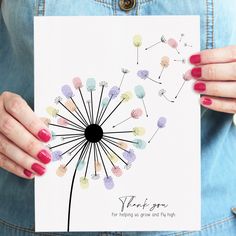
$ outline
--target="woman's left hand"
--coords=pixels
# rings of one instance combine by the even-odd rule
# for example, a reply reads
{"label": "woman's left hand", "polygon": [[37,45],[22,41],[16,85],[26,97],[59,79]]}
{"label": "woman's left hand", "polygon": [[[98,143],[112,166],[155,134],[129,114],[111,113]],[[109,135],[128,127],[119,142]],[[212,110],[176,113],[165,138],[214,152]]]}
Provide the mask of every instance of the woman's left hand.
{"label": "woman's left hand", "polygon": [[229,113],[236,113],[236,46],[228,46],[228,47],[216,49],[205,50],[200,52],[200,54],[197,54],[190,57],[190,62],[196,66],[192,69],[191,74],[197,81],[194,85],[194,90],[198,93],[203,95],[200,100],[201,105],[209,109],[222,112]]}

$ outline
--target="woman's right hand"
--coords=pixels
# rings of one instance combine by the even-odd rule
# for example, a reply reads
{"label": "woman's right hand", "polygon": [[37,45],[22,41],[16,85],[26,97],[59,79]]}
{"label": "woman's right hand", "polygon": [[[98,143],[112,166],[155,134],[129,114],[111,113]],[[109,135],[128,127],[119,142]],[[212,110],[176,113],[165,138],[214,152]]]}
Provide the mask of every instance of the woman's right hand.
{"label": "woman's right hand", "polygon": [[21,177],[28,179],[32,179],[36,175],[43,175],[46,170],[45,165],[51,161],[51,155],[49,151],[42,142],[47,142],[51,139],[51,135],[47,127],[35,114],[23,99],[18,95],[8,92],[3,92],[0,96],[0,168],[2,168]]}

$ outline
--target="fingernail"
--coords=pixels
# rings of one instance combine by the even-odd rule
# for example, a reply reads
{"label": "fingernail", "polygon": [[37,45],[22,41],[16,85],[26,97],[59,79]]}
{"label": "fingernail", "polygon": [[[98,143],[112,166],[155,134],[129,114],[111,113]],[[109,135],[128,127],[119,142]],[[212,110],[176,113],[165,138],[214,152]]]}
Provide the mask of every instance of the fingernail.
{"label": "fingernail", "polygon": [[199,82],[200,83],[196,83],[194,86],[194,90],[197,92],[204,92],[206,90],[206,86],[205,83]]}
{"label": "fingernail", "polygon": [[25,171],[23,171],[26,176],[30,178],[33,174],[32,172],[26,169],[23,170]]}
{"label": "fingernail", "polygon": [[202,75],[202,68],[198,67],[199,68],[193,68],[191,71],[191,75],[195,78],[200,78]]}
{"label": "fingernail", "polygon": [[43,175],[46,171],[46,169],[42,166],[37,163],[34,163],[31,167],[31,169],[35,172],[40,175]]}
{"label": "fingernail", "polygon": [[196,55],[192,55],[190,58],[190,63],[193,64],[197,64],[201,63],[201,58],[200,54],[194,54]]}
{"label": "fingernail", "polygon": [[51,160],[52,158],[50,153],[46,150],[41,150],[38,154],[37,156],[40,161],[45,164],[48,164]]}
{"label": "fingernail", "polygon": [[209,98],[203,98],[202,103],[204,105],[208,106],[212,104],[212,100]]}
{"label": "fingernail", "polygon": [[38,136],[40,140],[44,142],[48,142],[51,138],[51,136],[50,132],[45,129],[41,129],[38,133]]}

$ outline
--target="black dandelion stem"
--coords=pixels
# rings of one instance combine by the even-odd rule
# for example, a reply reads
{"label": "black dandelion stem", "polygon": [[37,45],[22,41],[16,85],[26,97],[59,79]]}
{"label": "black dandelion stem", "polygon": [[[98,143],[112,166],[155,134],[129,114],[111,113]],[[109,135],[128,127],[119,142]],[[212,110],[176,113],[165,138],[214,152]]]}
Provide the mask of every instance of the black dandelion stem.
{"label": "black dandelion stem", "polygon": [[103,167],[106,175],[108,179],[108,177],[109,177],[107,172],[106,167],[104,163],[104,160],[103,160],[101,152],[99,147],[98,144],[96,144],[99,155],[102,162]]}
{"label": "black dandelion stem", "polygon": [[132,133],[135,131],[117,131],[115,132],[103,132],[103,134],[113,134],[126,133]]}
{"label": "black dandelion stem", "polygon": [[65,155],[67,153],[73,149],[75,149],[72,151],[74,151],[82,145],[83,145],[86,140],[87,139],[85,139],[81,141],[70,148],[68,149],[59,156],[61,156]]}
{"label": "black dandelion stem", "polygon": [[160,41],[144,49],[147,50],[148,50],[157,45],[161,43],[163,41]]}
{"label": "black dandelion stem", "polygon": [[120,122],[115,125],[113,125],[113,129],[114,128],[119,125],[123,123],[132,118],[131,116],[129,117],[124,120]]}
{"label": "black dandelion stem", "polygon": [[70,137],[71,135],[71,137],[79,135],[85,135],[83,134],[79,134],[73,133],[75,134],[54,134],[51,136],[56,137],[68,137],[66,136]]}
{"label": "black dandelion stem", "polygon": [[[68,233],[70,230],[70,217],[71,207],[72,199],[73,191],[74,181],[76,176],[77,170],[77,165],[76,165],[72,179],[71,184],[69,199],[68,212],[67,230]],[[80,156],[83,155],[83,151],[87,145],[88,142],[85,143],[87,144],[84,144],[83,148],[82,146],[83,149]],[[77,155],[81,149],[75,154],[76,155]],[[79,158],[78,163],[80,160]]]}
{"label": "black dandelion stem", "polygon": [[84,106],[88,119],[89,121],[89,116],[87,108],[85,103],[81,89],[79,87],[79,92]]}
{"label": "black dandelion stem", "polygon": [[102,111],[99,119],[98,124],[100,123],[108,107],[112,99],[113,95],[112,94],[103,112]]}
{"label": "black dandelion stem", "polygon": [[80,137],[66,142],[64,143],[59,144],[48,148],[50,149],[50,150],[57,147],[62,146],[67,144],[81,139],[85,137]]}
{"label": "black dandelion stem", "polygon": [[[80,122],[82,121],[72,112],[60,101],[58,103],[62,106],[74,117]],[[83,123],[82,122],[82,124],[83,124]],[[83,128],[83,127],[82,126],[82,128]]]}
{"label": "black dandelion stem", "polygon": [[63,140],[72,139],[72,138],[84,136],[83,134],[79,134],[72,136],[63,137],[62,136]]}
{"label": "black dandelion stem", "polygon": [[90,101],[87,101],[88,106],[89,120],[89,124],[93,123],[92,122],[92,117],[91,112]]}
{"label": "black dandelion stem", "polygon": [[175,97],[176,100],[178,96],[186,82],[186,80],[184,80],[184,83],[183,81],[182,85],[178,91]]}
{"label": "black dandelion stem", "polygon": [[94,168],[95,176],[97,176],[96,162],[97,158],[97,152],[95,143],[93,143],[94,151]]}
{"label": "black dandelion stem", "polygon": [[123,160],[118,154],[105,143],[101,140],[100,142],[103,144],[112,152],[123,162],[127,165],[129,164]]}
{"label": "black dandelion stem", "polygon": [[108,159],[114,168],[115,166],[111,159],[108,157],[109,153],[102,144],[101,142],[97,143],[100,145],[103,150],[103,151],[105,154],[105,155]]}
{"label": "black dandelion stem", "polygon": [[129,151],[128,151],[120,146],[119,146],[117,142],[109,140],[110,139],[103,138],[103,140],[119,148],[124,151],[129,153]]}
{"label": "black dandelion stem", "polygon": [[63,126],[51,123],[48,123],[49,125],[62,128],[76,131],[78,132],[79,131],[82,133],[84,133],[84,130],[77,129]]}
{"label": "black dandelion stem", "polygon": [[70,125],[72,125],[72,123],[75,127],[83,129],[85,128],[77,124],[71,120],[59,114],[56,115],[71,123]]}
{"label": "black dandelion stem", "polygon": [[91,90],[91,114],[92,112],[91,119],[91,123],[93,124],[94,123],[94,119],[93,106],[93,94]]}
{"label": "black dandelion stem", "polygon": [[89,147],[89,145],[86,147],[85,154],[83,157],[83,160],[84,162],[87,155]]}
{"label": "black dandelion stem", "polygon": [[97,121],[100,110],[101,102],[103,94],[104,89],[104,85],[103,84],[101,91],[99,102],[96,116],[95,124],[97,124]]}
{"label": "black dandelion stem", "polygon": [[83,143],[83,147],[82,145],[79,149],[72,157],[66,164],[65,166],[66,168],[69,164],[77,155],[81,150],[82,148],[84,151],[85,147],[86,145],[87,147],[88,142],[88,140],[84,145]]}
{"label": "black dandelion stem", "polygon": [[133,143],[137,144],[137,142],[125,139],[123,139],[115,137],[105,135],[103,136],[109,139],[113,139],[122,141],[126,142]]}
{"label": "black dandelion stem", "polygon": [[[75,102],[71,96],[70,100],[71,99],[77,109],[76,112],[79,117],[80,115],[80,117],[83,121],[85,123],[83,123],[86,127],[88,124],[85,118],[80,110]],[[78,109],[78,113],[77,111]]]}
{"label": "black dandelion stem", "polygon": [[[89,143],[89,149],[90,147],[89,151],[87,163],[85,172],[84,176],[84,180],[86,178],[89,164],[91,154],[92,148],[92,143]],[[87,155],[87,154],[88,153],[84,154]]]}
{"label": "black dandelion stem", "polygon": [[159,76],[158,79],[160,79],[162,75],[165,68],[164,66],[163,66]]}
{"label": "black dandelion stem", "polygon": [[100,125],[101,127],[108,119],[115,111],[115,110],[119,109],[118,108],[122,103],[125,99],[122,99],[118,104],[110,113],[106,118]]}

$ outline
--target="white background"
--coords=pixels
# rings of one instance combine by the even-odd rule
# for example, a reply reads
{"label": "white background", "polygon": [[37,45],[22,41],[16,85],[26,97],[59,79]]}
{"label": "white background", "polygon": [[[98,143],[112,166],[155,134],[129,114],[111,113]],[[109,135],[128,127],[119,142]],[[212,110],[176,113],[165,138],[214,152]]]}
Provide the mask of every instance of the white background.
{"label": "white background", "polygon": [[[182,75],[190,67],[189,63],[184,64],[172,61],[176,59],[187,58],[192,54],[199,51],[199,16],[176,16],[156,17],[35,17],[35,106],[38,116],[47,116],[46,107],[50,105],[56,106],[53,99],[57,96],[61,96],[61,85],[68,84],[72,86],[72,80],[75,76],[79,76],[85,84],[87,78],[93,77],[98,82],[104,80],[108,82],[109,86],[103,93],[107,95],[109,88],[120,83],[122,75],[121,67],[130,69],[121,88],[122,92],[133,91],[134,87],[139,84],[144,86],[146,92],[145,101],[149,115],[147,119],[144,114],[140,120],[130,120],[116,128],[116,130],[129,130],[136,126],[145,127],[146,133],[143,139],[147,142],[157,128],[156,122],[161,115],[167,117],[167,126],[159,131],[151,143],[143,150],[134,150],[137,157],[130,170],[124,170],[122,177],[113,177],[116,186],[111,190],[106,190],[103,184],[104,173],[102,171],[100,180],[94,181],[90,178],[93,168],[90,164],[88,177],[90,186],[87,190],[80,189],[79,179],[83,172],[78,172],[75,182],[72,202],[71,221],[71,231],[146,231],[169,230],[200,230],[200,122],[199,97],[192,90],[192,81],[187,82],[175,103],[169,103],[162,97],[158,97],[158,91],[163,88],[167,91],[166,95],[173,99],[183,82]],[[60,178],[54,173],[61,162],[51,163],[45,176],[36,178],[35,192],[36,231],[66,231],[67,225],[67,215],[70,186],[76,160],[69,165],[66,175]],[[141,203],[147,198],[150,203],[168,203],[168,208],[160,211],[175,212],[175,217],[148,217],[140,218],[111,217],[112,212],[120,213],[121,204],[117,197],[132,195],[137,196],[136,202]],[[128,117],[131,110],[137,107],[143,108],[142,103],[133,92],[133,98],[130,102],[123,104],[104,126],[104,130],[113,131],[112,126]],[[135,75],[139,69],[146,69],[150,71],[150,77],[156,80],[161,70],[160,61],[162,56],[170,56],[170,66],[163,72],[162,85],[155,84],[149,80],[142,80]],[[161,44],[147,51],[143,49],[160,40],[161,35],[179,40],[181,33],[185,35],[179,48],[182,56],[166,44]],[[134,34],[140,34],[142,38],[142,45],[140,49],[140,64],[136,65],[136,49],[132,42]],[[126,212],[140,213],[148,211],[134,208],[126,210]],[[101,88],[97,86],[94,100],[98,100]],[[111,103],[110,110],[120,101],[119,97]],[[192,48],[182,46],[184,42],[191,44]],[[121,136],[124,138],[133,139],[131,134]],[[65,156],[61,163],[66,163],[70,157]],[[85,96],[89,95],[84,86],[82,90]],[[76,98],[79,102],[79,96],[76,90]],[[123,164],[119,163],[122,169]]]}

